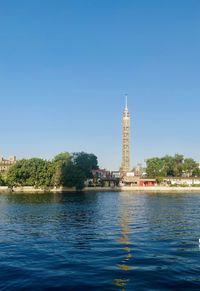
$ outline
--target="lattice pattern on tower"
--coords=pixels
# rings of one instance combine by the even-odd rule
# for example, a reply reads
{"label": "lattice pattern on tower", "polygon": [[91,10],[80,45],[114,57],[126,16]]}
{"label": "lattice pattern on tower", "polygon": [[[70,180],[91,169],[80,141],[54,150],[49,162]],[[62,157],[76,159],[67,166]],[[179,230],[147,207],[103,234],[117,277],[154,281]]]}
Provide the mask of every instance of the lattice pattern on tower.
{"label": "lattice pattern on tower", "polygon": [[126,103],[125,108],[123,114],[123,125],[122,142],[122,165],[121,167],[122,171],[126,172],[130,171],[130,114],[128,110],[127,99],[127,95],[126,98]]}

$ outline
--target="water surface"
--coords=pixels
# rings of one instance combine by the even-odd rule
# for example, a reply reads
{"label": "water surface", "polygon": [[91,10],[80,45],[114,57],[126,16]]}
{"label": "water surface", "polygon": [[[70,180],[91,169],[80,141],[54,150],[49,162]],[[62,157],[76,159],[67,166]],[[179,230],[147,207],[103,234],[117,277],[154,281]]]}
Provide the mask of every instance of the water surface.
{"label": "water surface", "polygon": [[105,193],[31,194],[0,194],[0,290],[7,290],[103,290],[200,290],[200,251],[198,241],[200,234],[200,194],[161,194],[129,193]]}

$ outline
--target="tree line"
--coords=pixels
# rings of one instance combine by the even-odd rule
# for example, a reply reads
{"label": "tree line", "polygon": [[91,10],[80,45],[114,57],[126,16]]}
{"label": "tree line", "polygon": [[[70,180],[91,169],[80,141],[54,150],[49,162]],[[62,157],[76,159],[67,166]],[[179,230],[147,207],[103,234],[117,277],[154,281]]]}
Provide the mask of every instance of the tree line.
{"label": "tree line", "polygon": [[72,153],[64,152],[57,155],[50,161],[39,158],[23,159],[18,161],[12,166],[10,168],[8,172],[4,177],[0,176],[0,185],[7,185],[11,187],[18,186],[23,186],[44,187],[76,187],[77,190],[84,188],[84,184],[87,179],[92,178],[92,169],[98,169],[98,162],[97,157],[93,154],[89,154],[84,152]]}
{"label": "tree line", "polygon": [[159,158],[160,157],[149,158],[151,159],[146,160],[146,173],[149,178],[153,178],[176,177],[200,177],[200,173],[199,164],[194,159],[190,158],[186,158],[182,155],[178,154],[173,155],[175,156],[171,156],[167,155],[163,157]]}

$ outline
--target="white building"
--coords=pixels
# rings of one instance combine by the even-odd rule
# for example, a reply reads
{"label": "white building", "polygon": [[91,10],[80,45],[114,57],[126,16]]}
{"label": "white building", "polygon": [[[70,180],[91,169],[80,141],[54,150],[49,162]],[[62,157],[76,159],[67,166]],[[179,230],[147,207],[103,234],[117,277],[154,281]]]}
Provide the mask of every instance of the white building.
{"label": "white building", "polygon": [[178,185],[192,186],[195,185],[200,185],[200,178],[192,177],[189,178],[185,177],[168,177],[170,178],[165,178],[164,181],[166,184],[172,185],[176,186],[175,185],[179,186]]}
{"label": "white building", "polygon": [[15,156],[11,156],[7,159],[4,159],[1,155],[0,157],[0,174],[2,174],[6,173],[13,164],[16,163],[16,158]]}

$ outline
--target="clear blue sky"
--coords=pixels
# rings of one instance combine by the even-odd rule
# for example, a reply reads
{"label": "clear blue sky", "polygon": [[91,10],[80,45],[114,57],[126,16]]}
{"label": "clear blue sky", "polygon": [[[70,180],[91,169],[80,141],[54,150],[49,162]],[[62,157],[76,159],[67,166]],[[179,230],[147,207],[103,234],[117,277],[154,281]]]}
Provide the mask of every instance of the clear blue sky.
{"label": "clear blue sky", "polygon": [[132,165],[149,157],[167,154],[182,153],[200,161],[200,136],[199,132],[200,110],[200,0],[194,0],[89,0],[8,0],[0,2],[0,130],[0,154],[7,156],[14,153],[18,158],[37,156],[49,159],[61,151],[84,151],[96,153],[99,159],[100,166],[115,169],[119,168],[121,160],[121,117],[124,105],[124,93],[129,93],[129,107],[132,117]]}

